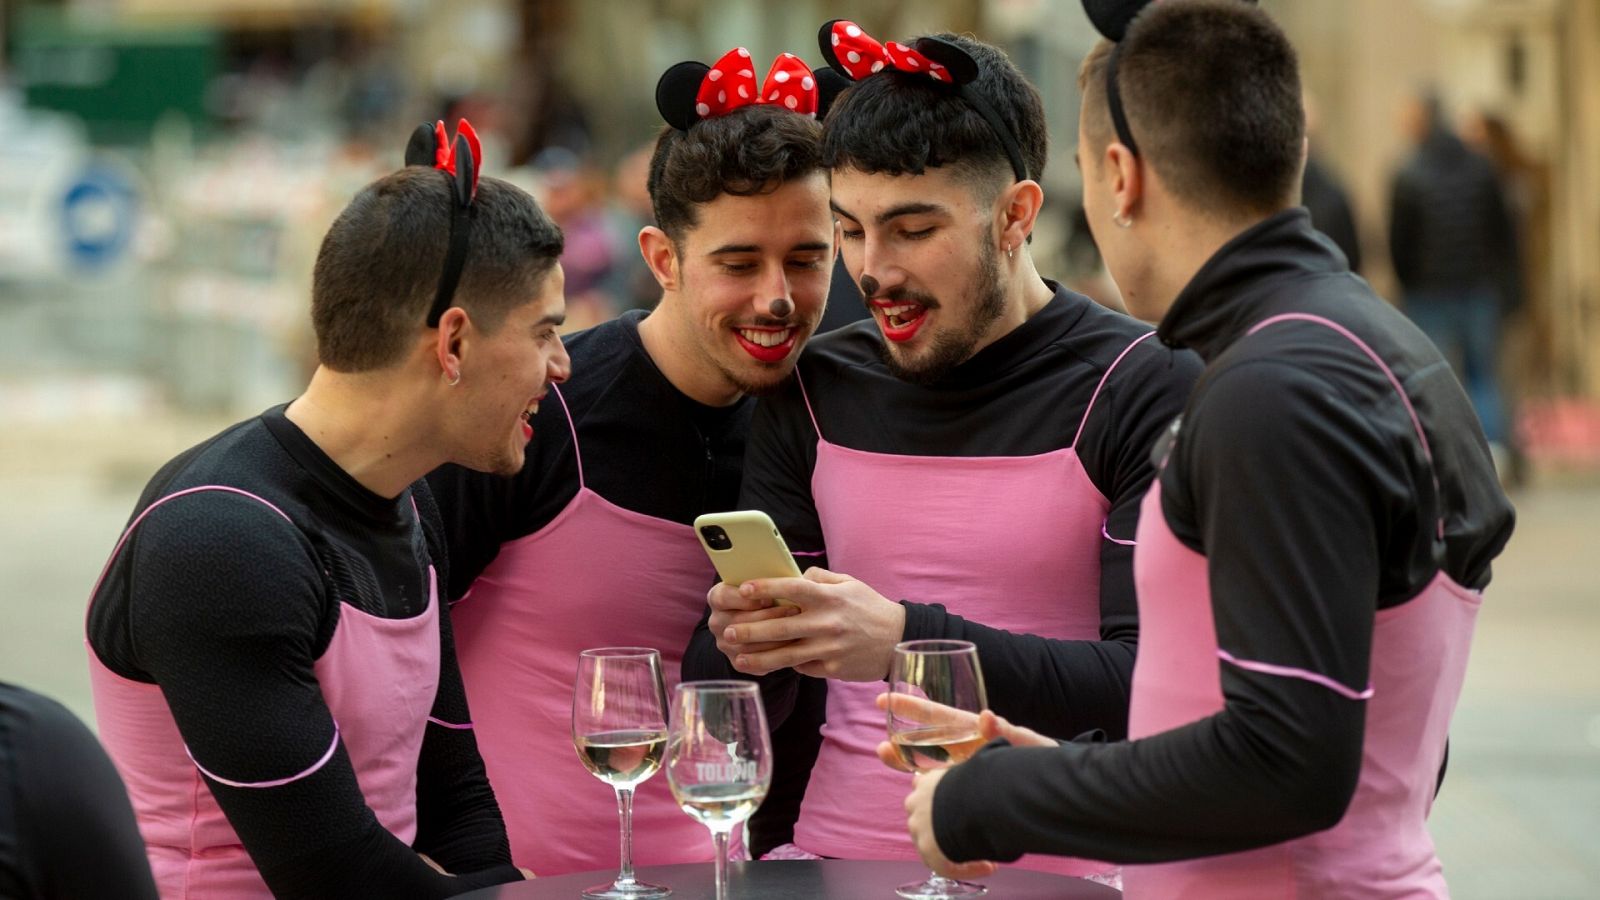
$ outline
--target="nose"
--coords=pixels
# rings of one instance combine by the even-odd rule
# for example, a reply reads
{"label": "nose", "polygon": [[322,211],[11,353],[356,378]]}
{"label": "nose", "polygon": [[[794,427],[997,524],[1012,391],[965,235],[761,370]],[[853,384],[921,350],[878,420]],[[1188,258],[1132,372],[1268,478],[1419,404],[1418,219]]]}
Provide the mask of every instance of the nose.
{"label": "nose", "polygon": [[557,336],[557,347],[550,357],[547,364],[548,381],[553,384],[565,383],[571,375],[571,361],[563,341]]}
{"label": "nose", "polygon": [[861,266],[857,280],[864,299],[869,299],[881,293],[887,287],[893,287],[903,281],[903,274],[895,267],[887,249],[874,239],[869,230],[861,241]]}
{"label": "nose", "polygon": [[758,313],[776,318],[785,318],[793,312],[794,306],[788,277],[781,263],[773,268],[769,275],[762,279],[755,303]]}

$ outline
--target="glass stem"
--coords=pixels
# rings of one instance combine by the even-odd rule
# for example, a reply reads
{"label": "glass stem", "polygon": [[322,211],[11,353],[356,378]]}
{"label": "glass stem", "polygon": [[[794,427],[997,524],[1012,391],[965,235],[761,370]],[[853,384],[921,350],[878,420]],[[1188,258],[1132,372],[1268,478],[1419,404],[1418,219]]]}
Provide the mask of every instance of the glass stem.
{"label": "glass stem", "polygon": [[632,854],[632,810],[634,790],[630,787],[617,787],[616,791],[621,829],[620,844],[620,871],[615,883],[621,885],[632,885],[635,881]]}
{"label": "glass stem", "polygon": [[713,830],[713,835],[715,859],[715,900],[726,900],[728,887],[728,862],[729,832],[724,830]]}

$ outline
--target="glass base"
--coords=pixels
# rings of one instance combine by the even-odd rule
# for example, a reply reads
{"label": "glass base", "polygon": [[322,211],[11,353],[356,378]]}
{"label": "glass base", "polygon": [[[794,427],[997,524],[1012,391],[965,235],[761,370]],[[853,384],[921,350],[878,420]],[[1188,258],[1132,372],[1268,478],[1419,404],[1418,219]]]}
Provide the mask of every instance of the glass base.
{"label": "glass base", "polygon": [[926,881],[903,884],[896,888],[897,895],[908,900],[946,900],[950,898],[977,897],[987,893],[987,886],[954,880],[935,875]]}
{"label": "glass base", "polygon": [[672,892],[668,887],[635,881],[623,882],[619,880],[613,883],[591,887],[582,891],[582,897],[592,900],[652,900],[671,896]]}

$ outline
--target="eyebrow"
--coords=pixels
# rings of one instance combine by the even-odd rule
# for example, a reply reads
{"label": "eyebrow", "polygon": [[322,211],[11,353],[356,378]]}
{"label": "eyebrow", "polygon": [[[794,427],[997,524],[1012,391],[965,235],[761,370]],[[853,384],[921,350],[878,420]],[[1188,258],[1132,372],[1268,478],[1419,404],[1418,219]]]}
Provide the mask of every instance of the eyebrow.
{"label": "eyebrow", "polygon": [[560,326],[564,324],[566,319],[565,313],[559,314],[550,314],[543,317],[532,325],[531,328],[536,329],[548,325]]}
{"label": "eyebrow", "polygon": [[[921,201],[905,203],[892,207],[876,216],[875,223],[881,225],[903,216],[927,214],[947,214],[947,210],[943,205]],[[830,199],[830,207],[838,214],[859,222],[860,218],[844,209]]]}
{"label": "eyebrow", "polygon": [[[730,254],[759,253],[762,248],[753,244],[728,244],[707,252],[707,256],[714,256]],[[787,252],[825,251],[831,249],[831,244],[817,240],[796,245]]]}

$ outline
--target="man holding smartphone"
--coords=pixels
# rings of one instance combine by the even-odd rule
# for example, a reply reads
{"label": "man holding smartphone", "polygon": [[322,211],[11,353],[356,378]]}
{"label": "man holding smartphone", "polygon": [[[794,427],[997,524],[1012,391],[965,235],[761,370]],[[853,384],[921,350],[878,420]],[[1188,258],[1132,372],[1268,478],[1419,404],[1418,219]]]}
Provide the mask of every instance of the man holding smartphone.
{"label": "man holding smartphone", "polygon": [[[789,852],[833,857],[916,858],[900,808],[909,780],[877,762],[885,717],[874,705],[898,640],[959,638],[977,643],[993,707],[1020,723],[1066,738],[1093,729],[1124,736],[1138,624],[1130,565],[1139,501],[1154,475],[1148,451],[1178,411],[1200,365],[1194,356],[1162,347],[1147,326],[1040,277],[1027,243],[1044,198],[1038,180],[1047,158],[1046,126],[1037,92],[997,48],[955,36],[882,46],[848,22],[825,25],[822,45],[858,82],[840,97],[825,123],[824,158],[832,173],[832,207],[842,226],[842,253],[874,317],[814,340],[801,357],[797,379],[757,408],[739,506],[768,511],[807,571],[803,578],[761,580],[711,591],[709,621],[690,648],[684,674],[703,678],[730,670],[767,676],[769,696],[815,691],[826,677],[826,723]],[[1103,863],[1036,859],[1032,864],[1077,875],[1105,871]],[[771,608],[779,597],[799,606],[798,615]]]}
{"label": "man holding smartphone", "polygon": [[[735,507],[754,394],[772,390],[790,377],[797,355],[821,317],[836,251],[812,72],[789,53],[778,58],[756,103],[735,103],[757,93],[750,54],[735,49],[712,67],[679,63],[662,79],[657,102],[667,122],[651,158],[648,186],[657,222],[639,233],[640,250],[662,289],[653,311],[635,311],[567,338],[576,375],[551,396],[532,421],[540,435],[520,473],[508,481],[449,466],[430,477],[448,527],[457,640],[480,745],[506,820],[514,859],[541,874],[597,869],[616,863],[617,835],[610,788],[588,775],[573,754],[570,716],[574,674],[579,651],[597,646],[640,645],[660,649],[670,688],[715,574],[690,525],[699,514]],[[678,809],[661,777],[640,784],[634,803],[637,863],[647,865],[709,860],[704,829]]]}

